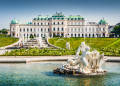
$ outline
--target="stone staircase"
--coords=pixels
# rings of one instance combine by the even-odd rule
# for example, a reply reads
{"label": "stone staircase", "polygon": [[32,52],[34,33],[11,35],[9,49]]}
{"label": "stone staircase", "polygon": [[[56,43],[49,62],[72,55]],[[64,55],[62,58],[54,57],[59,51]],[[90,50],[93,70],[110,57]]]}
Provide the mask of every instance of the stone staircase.
{"label": "stone staircase", "polygon": [[52,46],[48,45],[48,44],[45,39],[42,39],[42,43],[41,47],[40,46],[39,40],[37,39],[29,39],[31,40],[27,40],[24,44],[25,45],[20,45],[22,44],[22,40],[21,43],[21,44],[14,45],[13,47],[6,48],[9,49],[15,49],[24,48],[26,49],[31,48],[35,48],[35,47],[39,48],[54,48]]}
{"label": "stone staircase", "polygon": [[23,46],[23,48],[28,48],[26,49],[30,48],[33,48],[38,47],[39,49],[40,46],[39,41],[36,39],[31,39],[26,42],[25,43]]}

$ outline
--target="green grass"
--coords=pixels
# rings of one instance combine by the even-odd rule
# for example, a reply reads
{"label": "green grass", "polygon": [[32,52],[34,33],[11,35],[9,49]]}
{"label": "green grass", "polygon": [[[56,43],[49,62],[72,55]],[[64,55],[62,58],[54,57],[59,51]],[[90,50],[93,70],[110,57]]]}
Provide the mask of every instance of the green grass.
{"label": "green grass", "polygon": [[11,37],[0,37],[0,47],[3,47],[14,43],[18,41],[20,39],[18,39]]}
{"label": "green grass", "polygon": [[[26,49],[22,49],[14,50],[10,52],[7,52],[3,55],[6,56],[55,56],[70,55],[75,55],[77,50],[81,43],[82,42],[84,41],[84,38],[51,38],[53,39],[49,39],[49,42],[54,45],[60,47],[65,49],[62,49],[53,49],[55,48],[47,49],[40,49],[36,48]],[[103,53],[107,56],[120,56],[120,45],[119,47],[120,42],[120,38],[85,38],[85,42],[89,47],[90,45],[91,51],[92,51],[96,49],[97,50],[101,53],[99,54]],[[70,42],[71,49],[69,50],[66,49],[65,48],[66,42]]]}
{"label": "green grass", "polygon": [[[85,43],[89,46],[90,46],[91,49],[95,49],[100,50],[102,48],[106,47],[111,44],[119,40],[120,38],[85,38]],[[84,42],[84,38],[51,38],[53,39],[49,39],[49,42],[54,45],[62,48],[66,48],[65,47],[66,42],[70,42],[70,45],[71,49],[76,49],[80,46],[81,42]]]}
{"label": "green grass", "polygon": [[[85,43],[89,46],[90,46],[91,51],[96,50],[97,50],[101,53],[103,53],[108,56],[120,56],[120,38],[85,38]],[[49,39],[49,42],[54,45],[65,49],[66,42],[69,42],[70,44],[71,49],[78,50],[76,49],[80,46],[81,42],[84,42],[84,38],[51,38],[53,39]]]}

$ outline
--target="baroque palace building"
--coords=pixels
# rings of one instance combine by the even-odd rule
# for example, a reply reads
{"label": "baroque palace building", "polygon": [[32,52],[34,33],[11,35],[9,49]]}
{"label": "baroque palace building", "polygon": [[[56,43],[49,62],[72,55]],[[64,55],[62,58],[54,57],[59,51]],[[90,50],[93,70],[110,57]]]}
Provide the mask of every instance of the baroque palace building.
{"label": "baroque palace building", "polygon": [[27,24],[20,24],[18,20],[15,19],[11,21],[10,28],[10,33],[11,37],[17,37],[17,38],[25,36],[23,37],[30,37],[32,35],[35,37],[39,37],[40,33],[42,37],[44,37],[48,35],[51,37],[55,36],[55,35],[59,36],[68,37],[85,37],[83,36],[88,37],[107,37],[109,36],[108,31],[108,24],[105,20],[104,17],[99,23],[93,22],[87,22],[89,23],[85,24],[85,19],[79,15],[74,16],[70,15],[71,16],[66,17],[61,13],[63,12],[59,13],[55,12],[57,13],[55,14],[51,17],[47,15],[48,16],[43,16],[39,15],[37,18],[33,18],[32,21]]}

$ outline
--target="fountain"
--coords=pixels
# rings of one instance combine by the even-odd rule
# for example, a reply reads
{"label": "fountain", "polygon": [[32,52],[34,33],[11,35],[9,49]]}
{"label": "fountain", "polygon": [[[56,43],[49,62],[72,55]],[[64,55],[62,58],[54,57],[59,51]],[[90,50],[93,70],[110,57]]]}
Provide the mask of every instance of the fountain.
{"label": "fountain", "polygon": [[69,49],[70,51],[70,46],[69,42],[66,42],[66,49]]}
{"label": "fountain", "polygon": [[[91,76],[96,75],[103,75],[107,72],[103,70],[102,67],[103,63],[107,60],[104,58],[104,54],[101,54],[100,56],[100,54],[97,50],[90,52],[90,47],[85,45],[85,42],[82,42],[78,49],[76,53],[76,55],[74,59],[69,59],[68,58],[67,63],[63,64],[60,68],[55,69],[53,72],[57,74],[66,74],[81,75],[86,75],[90,76],[93,75]],[[82,55],[79,55],[80,50],[82,53]]]}
{"label": "fountain", "polygon": [[41,31],[39,34],[39,39],[40,49],[42,46],[42,42]]}

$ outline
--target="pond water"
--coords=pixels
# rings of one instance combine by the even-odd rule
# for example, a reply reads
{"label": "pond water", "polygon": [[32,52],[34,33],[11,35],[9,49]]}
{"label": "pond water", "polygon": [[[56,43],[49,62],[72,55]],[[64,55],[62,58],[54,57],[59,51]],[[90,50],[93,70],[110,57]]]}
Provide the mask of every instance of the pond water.
{"label": "pond water", "polygon": [[108,71],[108,72],[105,76],[101,76],[83,77],[78,77],[67,75],[58,75],[53,73],[53,70],[60,66],[63,63],[61,62],[38,62],[40,63],[36,63],[18,64],[0,64],[0,86],[33,86],[120,86],[120,63],[112,63],[106,62],[103,66],[104,69]]}

